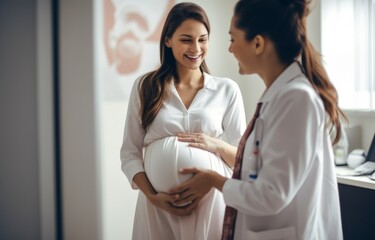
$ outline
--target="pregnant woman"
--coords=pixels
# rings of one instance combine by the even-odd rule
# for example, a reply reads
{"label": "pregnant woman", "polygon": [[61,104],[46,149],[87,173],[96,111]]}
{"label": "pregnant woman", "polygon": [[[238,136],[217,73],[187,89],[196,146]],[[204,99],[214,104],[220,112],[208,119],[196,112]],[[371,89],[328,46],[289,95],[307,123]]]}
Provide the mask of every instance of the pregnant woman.
{"label": "pregnant woman", "polygon": [[[163,27],[160,43],[160,54],[161,64],[159,68],[137,79],[133,87],[128,109],[121,152],[122,169],[134,189],[140,189],[135,214],[133,233],[133,239],[220,239],[225,206],[222,194],[214,189],[203,196],[196,196],[189,202],[179,203],[175,202],[175,196],[168,194],[170,189],[192,177],[179,174],[179,168],[196,167],[216,171],[226,177],[231,177],[234,163],[232,159],[236,152],[236,147],[246,126],[242,98],[238,85],[228,78],[220,78],[209,75],[205,60],[208,48],[210,28],[208,19],[203,9],[195,4],[189,3],[179,3],[172,8]],[[210,145],[211,152],[189,146],[187,142],[192,141],[197,144]],[[184,133],[181,142],[177,137],[180,133]],[[221,139],[225,135],[228,143]]]}

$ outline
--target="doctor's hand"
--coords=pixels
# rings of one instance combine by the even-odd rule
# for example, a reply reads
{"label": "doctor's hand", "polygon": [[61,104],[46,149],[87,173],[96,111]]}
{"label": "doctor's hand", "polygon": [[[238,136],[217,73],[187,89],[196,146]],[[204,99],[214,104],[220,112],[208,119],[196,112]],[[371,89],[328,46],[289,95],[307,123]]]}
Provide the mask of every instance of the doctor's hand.
{"label": "doctor's hand", "polygon": [[192,178],[181,184],[171,189],[169,193],[174,195],[174,204],[184,204],[189,202],[193,202],[193,204],[198,204],[199,201],[214,187],[221,191],[224,184],[227,178],[215,172],[209,170],[197,168],[187,168],[179,170],[181,174],[194,174]]}
{"label": "doctor's hand", "polygon": [[165,193],[157,193],[153,195],[148,197],[149,201],[155,206],[166,211],[171,214],[181,216],[185,216],[191,214],[195,209],[197,205],[198,204],[191,204],[184,207],[177,207],[172,204],[174,200],[174,195],[169,194]]}
{"label": "doctor's hand", "polygon": [[189,146],[202,149],[207,151],[216,153],[219,151],[220,145],[222,140],[212,137],[209,136],[203,133],[178,133],[177,136],[179,141],[189,143]]}
{"label": "doctor's hand", "polygon": [[229,167],[233,167],[235,162],[235,156],[238,148],[218,138],[212,137],[207,135],[203,133],[178,133],[177,136],[179,141],[189,143],[189,146],[202,149],[211,152],[219,154]]}

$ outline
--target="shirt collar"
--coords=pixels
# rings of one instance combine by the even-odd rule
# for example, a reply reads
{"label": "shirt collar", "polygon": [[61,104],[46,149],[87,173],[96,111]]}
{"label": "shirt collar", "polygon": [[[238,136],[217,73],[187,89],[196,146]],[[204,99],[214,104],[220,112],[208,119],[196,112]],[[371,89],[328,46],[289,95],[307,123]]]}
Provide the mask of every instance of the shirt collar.
{"label": "shirt collar", "polygon": [[279,90],[283,88],[286,84],[294,79],[298,76],[305,76],[301,66],[299,62],[295,61],[286,68],[277,78],[271,85],[268,89],[265,90],[259,101],[260,102],[266,102],[270,101]]}
{"label": "shirt collar", "polygon": [[204,88],[213,90],[217,90],[217,83],[212,76],[204,72],[203,71],[204,81]]}
{"label": "shirt collar", "polygon": [[[205,72],[203,72],[204,82],[203,88],[205,89],[216,90],[217,90],[217,83],[213,77],[207,73]],[[174,86],[174,82],[173,80],[173,84]]]}

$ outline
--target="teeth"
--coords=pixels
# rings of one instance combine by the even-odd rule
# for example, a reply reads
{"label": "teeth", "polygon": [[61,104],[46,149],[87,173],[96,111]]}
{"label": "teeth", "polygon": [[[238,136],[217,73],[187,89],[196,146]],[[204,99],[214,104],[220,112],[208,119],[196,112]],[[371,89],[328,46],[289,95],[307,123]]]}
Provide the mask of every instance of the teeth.
{"label": "teeth", "polygon": [[196,59],[200,57],[200,55],[196,56],[185,55],[189,58]]}

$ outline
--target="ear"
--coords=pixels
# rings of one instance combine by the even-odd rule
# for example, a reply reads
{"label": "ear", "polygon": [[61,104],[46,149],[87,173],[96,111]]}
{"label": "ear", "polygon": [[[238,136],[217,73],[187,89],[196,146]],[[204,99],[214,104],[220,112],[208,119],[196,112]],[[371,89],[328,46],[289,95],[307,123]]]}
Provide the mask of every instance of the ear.
{"label": "ear", "polygon": [[265,38],[261,35],[256,35],[254,39],[255,54],[256,53],[258,55],[264,52],[266,43]]}
{"label": "ear", "polygon": [[170,40],[171,39],[167,38],[165,40],[165,45],[169,48],[171,48]]}

